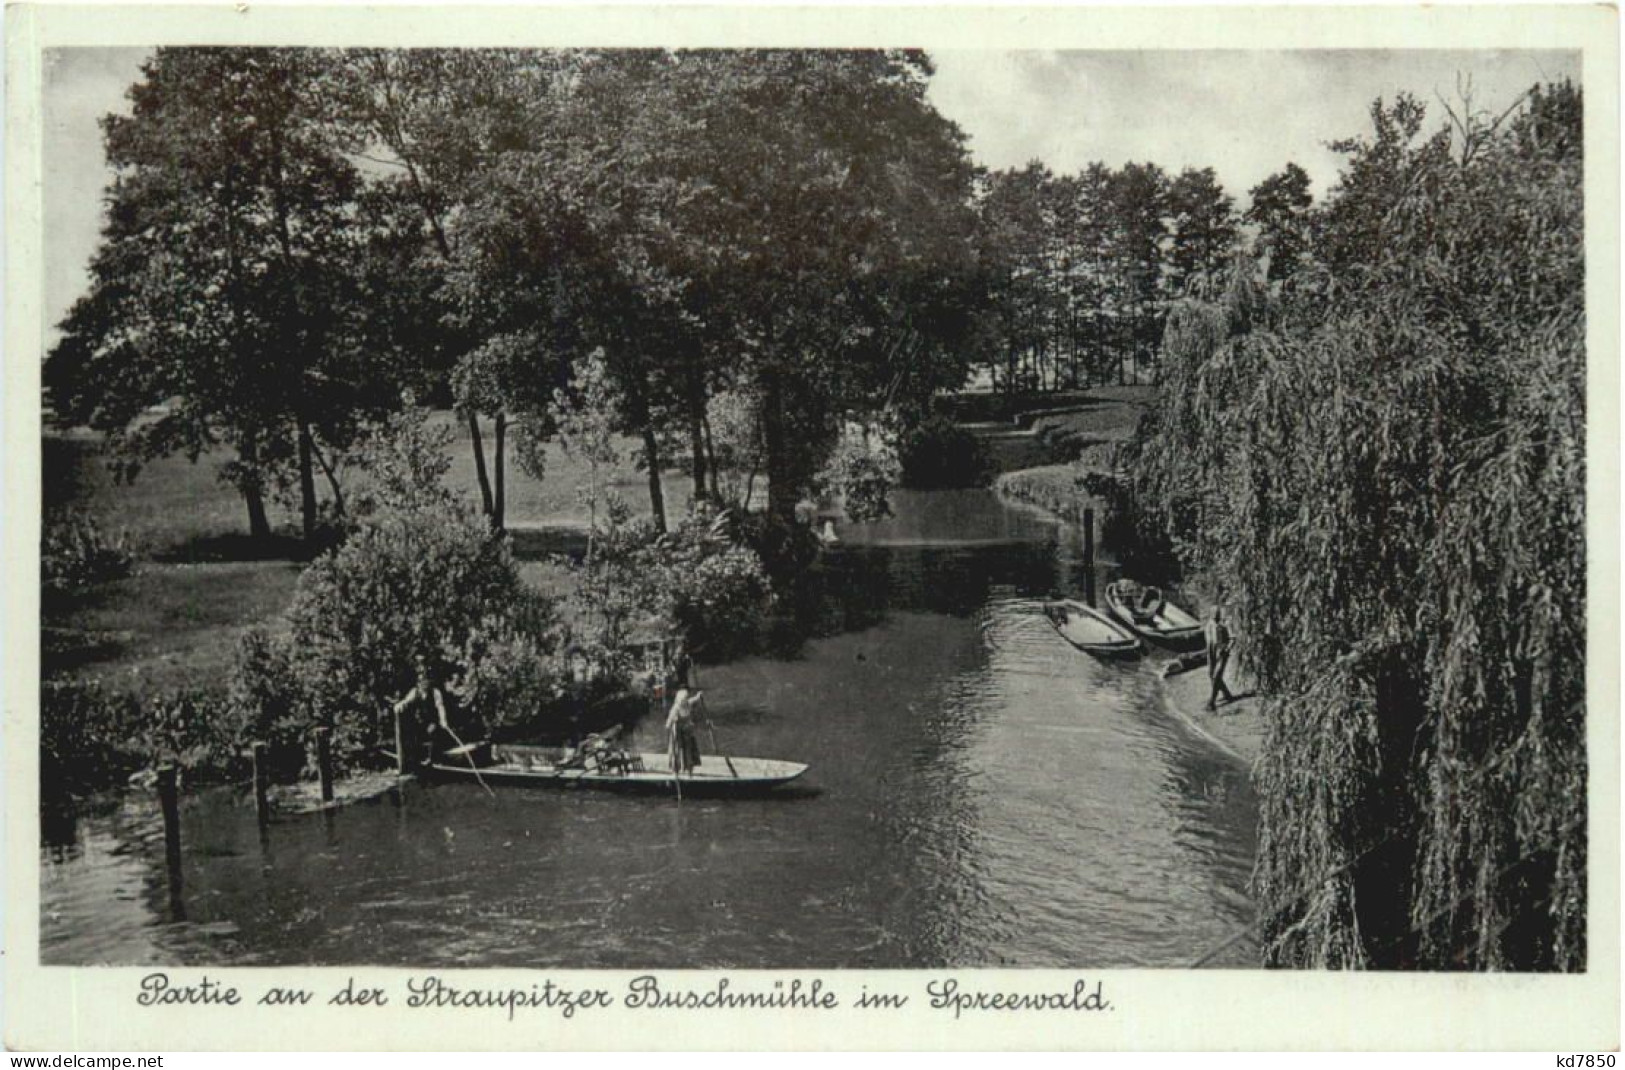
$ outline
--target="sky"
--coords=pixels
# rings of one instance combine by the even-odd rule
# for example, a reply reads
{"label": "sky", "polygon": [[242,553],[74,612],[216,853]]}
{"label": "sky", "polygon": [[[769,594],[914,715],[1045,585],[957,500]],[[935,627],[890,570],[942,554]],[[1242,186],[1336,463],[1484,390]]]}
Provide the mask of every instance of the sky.
{"label": "sky", "polygon": [[[1500,113],[1534,82],[1580,77],[1579,53],[1544,51],[995,51],[935,51],[936,73],[929,94],[934,105],[963,129],[976,162],[995,168],[1019,167],[1036,159],[1058,172],[1073,173],[1095,160],[1116,167],[1128,162],[1154,162],[1173,173],[1188,167],[1213,167],[1222,185],[1244,206],[1247,190],[1291,161],[1310,173],[1317,198],[1336,181],[1340,159],[1326,143],[1366,132],[1370,102],[1408,90],[1429,105],[1430,125],[1445,118],[1438,98],[1457,103],[1459,86],[1470,85],[1474,110]],[[47,52],[43,103],[46,249],[46,324],[55,325],[87,285],[86,269],[97,243],[107,171],[102,159],[98,119],[109,112],[129,110],[123,93],[137,78],[146,49],[66,49]]]}

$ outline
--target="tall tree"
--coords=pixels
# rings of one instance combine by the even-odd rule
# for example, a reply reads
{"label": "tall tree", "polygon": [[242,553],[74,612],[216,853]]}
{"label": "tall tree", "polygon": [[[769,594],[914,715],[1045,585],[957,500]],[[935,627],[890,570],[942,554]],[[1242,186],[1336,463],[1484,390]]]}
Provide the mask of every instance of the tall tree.
{"label": "tall tree", "polygon": [[1160,337],[1165,286],[1163,245],[1167,236],[1168,178],[1158,165],[1129,163],[1112,177],[1113,251],[1117,270],[1122,276],[1125,301],[1118,323],[1131,358],[1136,379],[1142,359],[1149,359]]}
{"label": "tall tree", "polygon": [[1288,163],[1283,170],[1268,177],[1250,191],[1251,203],[1245,218],[1258,227],[1257,250],[1268,259],[1267,275],[1273,281],[1283,281],[1292,277],[1309,249],[1310,233],[1310,212],[1313,202],[1308,174],[1295,163]]}
{"label": "tall tree", "polygon": [[661,424],[687,425],[691,456],[703,456],[708,393],[723,386],[747,386],[760,403],[770,510],[788,521],[848,417],[931,395],[942,383],[962,381],[964,362],[951,343],[966,319],[961,294],[970,276],[970,168],[959,133],[923,99],[929,64],[918,54],[797,51],[779,52],[614,53],[583,63],[546,126],[549,136],[499,158],[459,221],[470,292],[497,309],[498,320],[554,323],[570,362],[602,348],[626,431],[640,438],[657,524],[663,514]]}
{"label": "tall tree", "polygon": [[[591,53],[500,49],[347,49],[333,96],[358,141],[364,142],[376,191],[416,217],[416,251],[399,264],[412,306],[398,310],[396,321],[407,324],[420,367],[430,370],[442,389],[455,382],[463,388],[450,399],[466,423],[483,511],[498,530],[504,523],[501,483],[505,466],[505,440],[513,418],[509,395],[495,384],[525,382],[529,398],[548,397],[554,385],[551,350],[536,350],[539,367],[527,370],[492,360],[495,353],[515,359],[514,333],[530,331],[535,324],[528,317],[493,318],[478,294],[457,285],[460,225],[507,155],[530,152],[552,139],[559,103],[573,69],[591,60]],[[482,417],[495,423],[494,453],[487,455]],[[547,421],[526,419],[521,434],[540,433]]]}
{"label": "tall tree", "polygon": [[761,402],[770,515],[788,522],[847,418],[928,396],[945,382],[963,381],[964,362],[950,341],[965,327],[964,293],[975,268],[969,257],[974,220],[969,207],[972,173],[960,132],[929,105],[924,94],[932,66],[917,52],[800,51],[681,53],[670,68],[673,99],[686,105],[709,179],[686,215],[693,275]]}
{"label": "tall tree", "polygon": [[1581,96],[1571,85],[1540,90],[1503,119],[1469,113],[1428,135],[1414,100],[1373,108],[1371,135],[1341,142],[1348,159],[1326,205],[1312,262],[1331,286],[1255,288],[1247,271],[1219,299],[1179,301],[1164,336],[1166,378],[1136,466],[1140,499],[1160,514],[1191,572],[1232,608],[1266,703],[1267,736],[1259,764],[1260,854],[1256,875],[1266,962],[1307,967],[1583,970],[1587,940],[1585,409],[1586,343]]}
{"label": "tall tree", "polygon": [[368,409],[388,403],[357,326],[358,178],[340,129],[326,110],[323,94],[331,76],[327,56],[304,49],[159,49],[130,91],[132,114],[103,120],[106,156],[114,171],[101,245],[93,261],[91,291],[70,311],[44,374],[57,419],[102,429],[131,474],[145,460],[180,450],[195,457],[215,443],[230,443],[238,455],[221,473],[243,494],[254,534],[268,533],[264,491],[289,472],[297,483],[303,529],[308,537],[317,524],[316,465],[323,462],[320,443],[342,447]]}
{"label": "tall tree", "polygon": [[1212,168],[1183,170],[1168,186],[1167,200],[1170,223],[1170,242],[1167,255],[1167,284],[1171,294],[1183,293],[1190,280],[1198,276],[1212,276],[1228,262],[1236,236],[1234,203],[1220,185]]}

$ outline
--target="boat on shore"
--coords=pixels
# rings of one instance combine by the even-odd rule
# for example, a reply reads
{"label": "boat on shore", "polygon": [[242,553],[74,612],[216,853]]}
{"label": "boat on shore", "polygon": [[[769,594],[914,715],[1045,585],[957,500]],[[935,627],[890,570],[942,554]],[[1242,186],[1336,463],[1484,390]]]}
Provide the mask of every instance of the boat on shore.
{"label": "boat on shore", "polygon": [[1192,614],[1164,599],[1153,614],[1148,615],[1135,611],[1144,588],[1118,581],[1106,586],[1105,600],[1113,615],[1134,634],[1148,641],[1175,651],[1188,651],[1203,647],[1204,639],[1202,625]]}
{"label": "boat on shore", "polygon": [[482,742],[447,750],[419,770],[420,778],[435,781],[465,781],[517,788],[584,788],[712,797],[759,794],[788,783],[806,773],[808,765],[782,760],[702,754],[699,766],[679,776],[671,769],[666,754],[629,752],[613,746],[556,747]]}
{"label": "boat on shore", "polygon": [[1044,604],[1045,614],[1062,638],[1079,650],[1103,658],[1127,659],[1141,656],[1144,651],[1140,640],[1109,615],[1084,603],[1072,600],[1063,600]]}

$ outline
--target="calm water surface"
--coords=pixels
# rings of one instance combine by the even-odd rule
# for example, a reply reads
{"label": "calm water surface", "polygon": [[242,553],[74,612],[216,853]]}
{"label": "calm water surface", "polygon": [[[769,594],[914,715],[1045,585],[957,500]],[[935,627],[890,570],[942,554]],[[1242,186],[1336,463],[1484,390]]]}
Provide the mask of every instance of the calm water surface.
{"label": "calm water surface", "polygon": [[[699,670],[724,750],[811,763],[800,789],[757,800],[689,801],[558,791],[484,793],[475,784],[417,788],[329,815],[282,819],[261,834],[249,805],[226,791],[201,794],[182,803],[184,851],[178,888],[167,874],[159,814],[150,793],[131,793],[109,811],[46,821],[42,865],[42,959],[54,963],[499,965],[533,967],[672,967],[1185,966],[1252,920],[1247,881],[1254,854],[1255,805],[1244,767],[1187,730],[1166,708],[1153,665],[1105,665],[1071,649],[1037,612],[1042,597],[1082,588],[1075,535],[1035,514],[1003,506],[987,491],[903,494],[893,521],[848,529],[792,612],[807,640],[792,657],[762,657]],[[1253,965],[1257,947],[1241,942],[1214,964]],[[639,726],[646,749],[660,749],[659,724]]]}

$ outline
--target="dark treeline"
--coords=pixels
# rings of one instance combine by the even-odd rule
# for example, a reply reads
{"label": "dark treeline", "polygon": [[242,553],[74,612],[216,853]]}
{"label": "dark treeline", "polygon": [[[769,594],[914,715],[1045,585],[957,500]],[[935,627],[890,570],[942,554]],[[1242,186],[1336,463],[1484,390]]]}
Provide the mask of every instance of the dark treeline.
{"label": "dark treeline", "polygon": [[[1095,163],[1076,175],[1055,175],[1041,164],[985,175],[980,199],[990,312],[983,341],[984,361],[995,387],[1011,392],[1068,389],[1108,383],[1140,382],[1153,368],[1168,304],[1191,284],[1223,267],[1242,233],[1243,220],[1211,169],[1188,169],[1173,177],[1154,164],[1129,164],[1116,170]],[[1297,185],[1307,195],[1308,177],[1293,165],[1253,191],[1255,203],[1262,199],[1267,214],[1271,190]]]}
{"label": "dark treeline", "polygon": [[1320,967],[1577,970],[1586,967],[1586,782],[1585,307],[1580,93],[1567,84],[1537,90],[1499,118],[1456,107],[1429,133],[1422,105],[1407,96],[1373,109],[1370,133],[1336,144],[1347,158],[1340,180],[1294,238],[1290,272],[1239,261],[1226,284],[1174,304],[1163,341],[1162,391],[1134,461],[1139,506],[1173,543],[1192,578],[1233,611],[1256,680],[1267,694],[1267,735],[1258,769],[1263,818],[1257,880],[1269,963]]}

